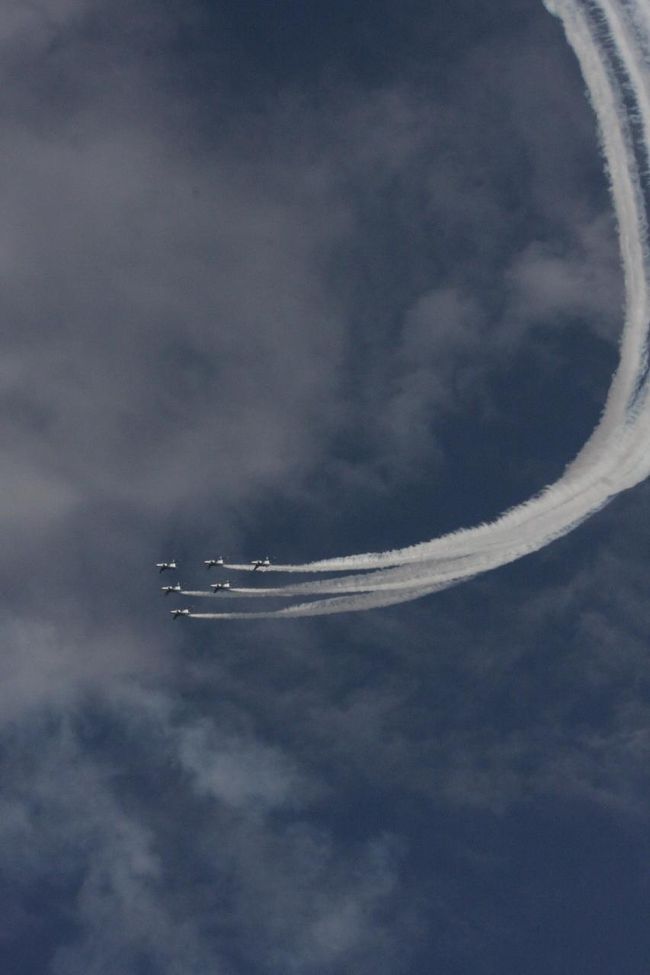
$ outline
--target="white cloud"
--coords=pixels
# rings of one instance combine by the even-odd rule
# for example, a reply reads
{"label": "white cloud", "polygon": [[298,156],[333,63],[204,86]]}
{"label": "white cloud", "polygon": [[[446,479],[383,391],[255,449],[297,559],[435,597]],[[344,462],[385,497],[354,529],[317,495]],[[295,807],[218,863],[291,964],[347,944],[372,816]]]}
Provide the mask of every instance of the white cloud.
{"label": "white cloud", "polygon": [[460,402],[467,393],[468,377],[475,371],[474,358],[480,358],[483,315],[472,299],[464,296],[455,288],[440,288],[422,295],[405,314],[399,344],[396,352],[394,369],[385,392],[386,404],[379,418],[379,428],[387,451],[393,455],[393,463],[398,467],[408,469],[413,458],[431,453],[436,441],[435,432],[437,422]]}
{"label": "white cloud", "polygon": [[623,299],[619,258],[611,217],[601,216],[589,222],[578,224],[574,241],[562,247],[557,243],[532,242],[514,261],[508,276],[512,299],[510,313],[517,329],[528,323],[535,323],[554,328],[570,319],[578,320],[592,329],[600,337],[614,344],[620,337],[623,318]]}
{"label": "white cloud", "polygon": [[7,42],[44,40],[89,8],[89,0],[4,0],[0,14],[0,43]]}
{"label": "white cloud", "polygon": [[[227,959],[235,956],[262,967],[274,962],[288,973],[313,973],[350,965],[360,972],[391,972],[405,911],[399,906],[399,848],[389,836],[354,842],[340,850],[328,830],[311,827],[307,810],[292,811],[287,802],[287,773],[278,773],[278,752],[226,735],[206,734],[207,722],[181,721],[172,699],[161,693],[136,692],[131,684],[109,712],[81,702],[63,719],[53,709],[13,728],[11,754],[5,765],[3,801],[0,805],[0,867],[15,899],[45,879],[56,877],[57,904],[49,909],[62,912],[71,930],[65,941],[55,946],[50,969],[58,975],[101,974],[109,967],[130,973],[145,958],[164,975],[232,971]],[[17,923],[8,940],[18,942],[25,933]],[[192,788],[180,771],[182,764],[195,780]],[[219,766],[220,756],[227,752],[233,764]],[[101,731],[107,720],[113,731],[107,736]],[[285,781],[282,791],[268,784]],[[204,740],[198,752],[194,746],[201,735]]]}
{"label": "white cloud", "polygon": [[203,793],[236,808],[273,808],[295,803],[296,794],[300,787],[300,779],[285,756],[278,750],[269,746],[228,735],[219,735],[207,721],[194,723],[178,732],[178,755],[182,766],[190,772],[198,792]]}

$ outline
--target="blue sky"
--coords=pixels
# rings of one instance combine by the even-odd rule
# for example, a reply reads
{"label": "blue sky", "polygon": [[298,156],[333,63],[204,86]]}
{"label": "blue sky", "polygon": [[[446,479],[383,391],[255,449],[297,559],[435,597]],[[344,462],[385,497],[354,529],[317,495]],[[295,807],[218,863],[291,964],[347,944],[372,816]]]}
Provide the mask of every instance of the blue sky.
{"label": "blue sky", "polygon": [[540,552],[461,586],[400,607],[318,620],[171,623],[153,563],[176,556],[183,586],[203,583],[203,558],[303,560],[406,545],[494,517],[558,477],[597,423],[615,364],[623,298],[614,220],[585,87],[559,26],[538,0],[350,3],[40,0],[0,12],[0,276],[4,343],[0,367],[3,539],[0,689],[0,960],[11,975],[510,975],[645,975],[650,953],[647,925],[650,714],[647,484],[626,493],[577,531]]}

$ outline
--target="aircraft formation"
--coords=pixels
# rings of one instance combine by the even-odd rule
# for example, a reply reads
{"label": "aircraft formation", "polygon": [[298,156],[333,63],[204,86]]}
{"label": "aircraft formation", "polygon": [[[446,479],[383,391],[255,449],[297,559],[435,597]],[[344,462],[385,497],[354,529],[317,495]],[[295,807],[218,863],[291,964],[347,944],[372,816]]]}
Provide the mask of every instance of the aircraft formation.
{"label": "aircraft formation", "polygon": [[[272,563],[267,555],[265,558],[251,560],[249,564],[253,572],[269,567]],[[161,590],[166,597],[171,593],[184,593],[180,581],[176,583],[162,586]],[[205,559],[203,565],[208,569],[225,567],[224,557]],[[232,588],[229,580],[209,584],[214,593],[221,592],[226,592]],[[160,572],[177,570],[178,566],[176,560],[155,563]],[[169,612],[174,620],[180,617],[189,618],[192,614],[189,608],[173,609]]]}

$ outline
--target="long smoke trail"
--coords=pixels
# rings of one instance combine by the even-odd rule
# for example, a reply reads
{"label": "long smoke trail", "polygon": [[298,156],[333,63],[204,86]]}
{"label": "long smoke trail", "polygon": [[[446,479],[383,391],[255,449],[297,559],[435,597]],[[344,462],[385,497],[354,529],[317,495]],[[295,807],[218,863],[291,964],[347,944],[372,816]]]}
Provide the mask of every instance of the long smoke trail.
{"label": "long smoke trail", "polygon": [[561,19],[568,41],[577,56],[596,115],[617,219],[626,293],[626,312],[620,347],[620,358],[600,421],[587,443],[556,483],[489,523],[462,530],[408,548],[382,553],[369,553],[297,565],[274,565],[263,571],[313,573],[367,570],[358,574],[276,588],[240,591],[239,596],[331,596],[269,612],[194,614],[197,618],[294,617],[364,610],[414,599],[454,584],[538,550],[567,533],[604,506],[613,497],[650,476],[650,378],[648,374],[648,331],[650,324],[650,258],[648,242],[648,208],[650,198],[650,15],[645,0],[543,0],[547,9]]}

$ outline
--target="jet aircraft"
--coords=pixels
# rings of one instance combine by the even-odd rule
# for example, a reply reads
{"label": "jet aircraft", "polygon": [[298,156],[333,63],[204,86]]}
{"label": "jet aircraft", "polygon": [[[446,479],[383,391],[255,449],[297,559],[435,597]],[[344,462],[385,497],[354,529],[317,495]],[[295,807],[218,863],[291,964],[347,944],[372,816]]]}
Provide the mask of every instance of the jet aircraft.
{"label": "jet aircraft", "polygon": [[215,567],[224,566],[224,561],[223,556],[215,559],[209,559],[204,561],[204,565],[209,569]]}
{"label": "jet aircraft", "polygon": [[181,592],[182,590],[180,583],[175,583],[177,584],[160,587],[162,591],[166,596],[173,592]]}
{"label": "jet aircraft", "polygon": [[171,615],[172,615],[174,620],[179,617],[188,617],[191,615],[189,609],[176,609],[171,611]]}
{"label": "jet aircraft", "polygon": [[174,570],[178,567],[175,560],[170,560],[172,561],[166,562],[156,563],[156,567],[158,567],[160,572],[168,570]]}
{"label": "jet aircraft", "polygon": [[266,567],[270,566],[270,560],[268,556],[262,559],[253,560],[250,564],[254,566],[253,571],[257,571],[260,568]]}
{"label": "jet aircraft", "polygon": [[230,589],[230,584],[229,580],[224,582],[220,582],[211,584],[211,588],[216,592]]}

